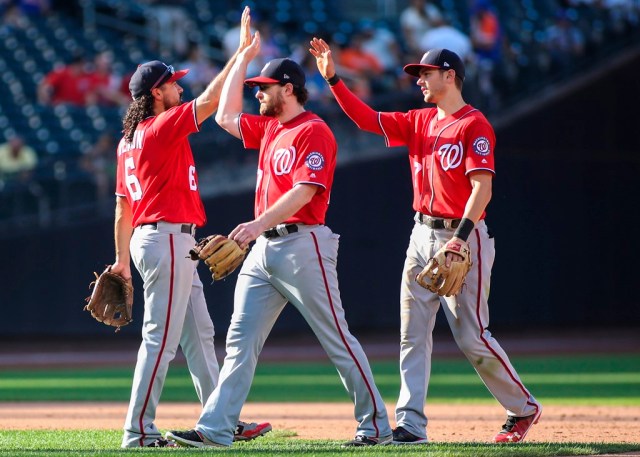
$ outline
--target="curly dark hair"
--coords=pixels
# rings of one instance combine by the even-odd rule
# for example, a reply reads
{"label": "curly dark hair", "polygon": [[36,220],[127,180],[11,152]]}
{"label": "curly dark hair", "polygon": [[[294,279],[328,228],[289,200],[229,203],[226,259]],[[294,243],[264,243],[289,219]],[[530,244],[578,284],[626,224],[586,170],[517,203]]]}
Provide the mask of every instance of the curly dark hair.
{"label": "curly dark hair", "polygon": [[142,96],[136,100],[133,101],[129,107],[123,119],[123,132],[125,141],[132,142],[133,140],[134,133],[139,123],[146,118],[154,115],[153,108],[153,104],[154,98],[149,94]]}

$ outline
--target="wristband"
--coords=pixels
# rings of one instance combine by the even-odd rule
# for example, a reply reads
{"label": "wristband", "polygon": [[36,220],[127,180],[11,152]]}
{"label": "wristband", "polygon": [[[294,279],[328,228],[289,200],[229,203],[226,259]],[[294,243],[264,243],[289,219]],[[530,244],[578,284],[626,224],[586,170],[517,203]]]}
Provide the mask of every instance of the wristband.
{"label": "wristband", "polygon": [[455,231],[453,236],[458,238],[466,242],[469,236],[475,225],[473,221],[467,218],[462,218],[459,225]]}
{"label": "wristband", "polygon": [[326,80],[330,86],[333,86],[337,84],[340,80],[340,79],[336,72],[333,76],[327,79]]}

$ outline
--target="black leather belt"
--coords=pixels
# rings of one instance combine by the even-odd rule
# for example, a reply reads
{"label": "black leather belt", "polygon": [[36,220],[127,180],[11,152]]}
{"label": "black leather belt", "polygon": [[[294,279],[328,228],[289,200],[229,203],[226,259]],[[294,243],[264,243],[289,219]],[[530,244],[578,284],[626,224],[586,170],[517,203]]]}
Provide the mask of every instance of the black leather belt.
{"label": "black leather belt", "polygon": [[460,225],[461,219],[448,219],[432,217],[419,212],[417,212],[415,217],[415,221],[434,229],[455,229]]}
{"label": "black leather belt", "polygon": [[298,226],[295,224],[279,224],[277,226],[263,232],[262,234],[264,237],[269,239],[287,235],[289,234],[298,232]]}
{"label": "black leather belt", "polygon": [[[181,233],[190,234],[192,234],[192,229],[193,231],[194,225],[192,224],[182,224],[181,227]],[[157,223],[148,223],[146,224],[142,224],[139,226],[148,226],[154,229],[157,229]]]}

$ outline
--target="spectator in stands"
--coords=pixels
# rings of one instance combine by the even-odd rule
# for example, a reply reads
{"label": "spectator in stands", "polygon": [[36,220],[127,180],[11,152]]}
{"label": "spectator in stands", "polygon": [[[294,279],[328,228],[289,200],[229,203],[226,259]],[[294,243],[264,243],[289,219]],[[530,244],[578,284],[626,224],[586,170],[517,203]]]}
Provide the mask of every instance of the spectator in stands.
{"label": "spectator in stands", "polygon": [[37,165],[38,161],[37,153],[29,146],[25,144],[23,138],[17,135],[9,138],[8,141],[0,146],[0,177],[5,183],[10,182],[27,182],[31,180],[33,172]]}
{"label": "spectator in stands", "polygon": [[[241,27],[240,22],[240,14],[234,11],[235,12],[230,13],[232,23],[237,25],[228,29],[224,34],[222,38],[222,45],[226,60],[227,59],[232,58],[238,47]],[[255,59],[248,65],[247,76],[253,76],[259,74],[265,62],[260,57]],[[251,35],[255,34],[257,25],[259,21],[259,16],[256,11],[252,11]]]}
{"label": "spectator in stands", "polygon": [[185,8],[186,0],[143,0],[143,2],[148,4],[151,10],[147,18],[147,23],[149,31],[149,35],[152,39],[151,46],[160,52],[172,52],[180,58],[184,58],[188,50],[189,39],[188,38],[191,21]]}
{"label": "spectator in stands", "polygon": [[[102,208],[106,209],[105,203],[112,203],[115,190],[116,164],[116,145],[113,132],[107,131],[100,135],[96,142],[85,154],[80,160],[80,168],[91,176],[96,188],[96,199]],[[111,205],[107,208],[112,211]]]}
{"label": "spectator in stands", "polygon": [[65,103],[80,106],[86,105],[87,101],[90,96],[91,82],[85,70],[85,59],[83,55],[79,54],[74,57],[68,64],[53,70],[45,76],[38,87],[38,100],[41,104],[50,105]]}
{"label": "spectator in stands", "polygon": [[129,72],[120,78],[119,89],[120,92],[128,101],[130,103],[132,99],[130,90],[129,89],[129,84],[134,72]]}
{"label": "spectator in stands", "polygon": [[369,78],[374,78],[382,74],[384,69],[377,56],[366,51],[363,47],[363,43],[365,39],[365,35],[361,32],[356,32],[351,38],[348,44],[341,50],[340,59],[340,64],[360,77]]}
{"label": "spectator in stands", "polygon": [[636,30],[640,24],[640,2],[637,0],[601,0],[599,4],[609,12],[609,19],[613,30],[617,33],[623,33],[630,30]]}
{"label": "spectator in stands", "polygon": [[216,66],[213,62],[203,51],[199,43],[191,42],[189,48],[186,60],[182,62],[177,66],[180,68],[189,68],[190,72],[186,75],[181,80],[190,92],[189,96],[196,96],[203,92],[206,87],[215,77],[220,72],[220,68]]}
{"label": "spectator in stands", "polygon": [[87,72],[87,77],[90,81],[89,92],[86,98],[88,104],[95,104],[107,106],[128,106],[130,99],[130,95],[126,96],[120,89],[121,83],[121,77],[114,73],[112,68],[113,60],[113,53],[110,51],[104,51],[95,56],[91,70]]}
{"label": "spectator in stands", "polygon": [[13,3],[8,3],[0,7],[0,11],[2,12],[2,28],[10,31],[13,30],[20,30],[25,29],[28,25],[28,21],[22,11],[17,4]]}
{"label": "spectator in stands", "polygon": [[550,58],[550,71],[557,73],[568,74],[571,70],[575,59],[584,55],[585,45],[585,40],[582,31],[576,26],[572,22],[566,10],[560,10],[555,14],[552,24],[548,26],[545,32],[545,40],[544,44]]}
{"label": "spectator in stands", "polygon": [[24,200],[25,194],[29,194],[39,199],[43,196],[43,189],[34,177],[34,172],[38,164],[38,157],[36,152],[30,146],[26,145],[22,137],[15,135],[10,137],[6,143],[0,145],[0,190],[11,195],[13,202],[13,215],[19,215],[23,213],[24,209]]}
{"label": "spectator in stands", "polygon": [[[499,68],[502,60],[502,53],[503,45],[501,28],[497,14],[494,12],[490,0],[476,0],[475,4],[472,9],[472,14],[470,20],[470,36],[477,63],[478,88],[483,100],[482,106],[491,110],[497,108],[497,106],[488,106],[492,103],[497,101],[493,82],[495,69]],[[502,69],[500,73],[506,73]]]}
{"label": "spectator in stands", "polygon": [[418,59],[420,58],[425,51],[420,45],[420,40],[428,30],[432,28],[436,22],[442,20],[442,15],[439,9],[433,3],[426,0],[411,0],[409,6],[402,11],[399,19],[402,33],[408,52]]}
{"label": "spectator in stands", "polygon": [[[451,50],[455,53],[462,59],[466,66],[474,60],[472,43],[470,37],[448,23],[445,19],[442,18],[434,22],[434,26],[423,35],[419,41],[420,48],[425,52],[431,49],[444,48]],[[470,68],[466,68],[468,73]]]}
{"label": "spectator in stands", "polygon": [[363,50],[368,53],[376,56],[383,68],[384,73],[397,77],[397,69],[400,65],[401,59],[401,49],[393,32],[389,29],[387,25],[381,22],[377,23],[367,19],[360,22],[360,29],[363,37],[362,46]]}
{"label": "spectator in stands", "polygon": [[261,43],[260,62],[263,64],[269,61],[277,58],[281,58],[282,55],[290,55],[290,49],[286,45],[287,41],[287,37],[280,40],[277,39],[277,35],[272,28],[271,24],[267,21],[254,21],[256,29],[260,32]]}
{"label": "spectator in stands", "polygon": [[308,51],[305,55],[301,56],[302,60],[301,65],[303,67],[306,77],[306,81],[305,86],[309,94],[309,105],[311,110],[314,111],[323,110],[323,112],[329,107],[333,106],[333,97],[330,88],[318,70],[313,56]]}
{"label": "spectator in stands", "polygon": [[470,35],[472,42],[474,51],[480,60],[490,60],[494,65],[498,64],[501,58],[502,44],[501,40],[502,36],[500,24],[497,14],[494,11],[490,0],[476,0],[470,20]]}

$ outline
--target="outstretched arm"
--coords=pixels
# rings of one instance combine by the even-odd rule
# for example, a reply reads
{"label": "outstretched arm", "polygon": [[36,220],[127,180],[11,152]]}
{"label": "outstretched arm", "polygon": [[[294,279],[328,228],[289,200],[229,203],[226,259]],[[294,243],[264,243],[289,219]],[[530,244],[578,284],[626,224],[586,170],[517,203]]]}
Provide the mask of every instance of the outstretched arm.
{"label": "outstretched arm", "polygon": [[250,11],[249,7],[245,7],[242,14],[241,22],[240,43],[237,50],[227,63],[222,70],[210,83],[200,96],[198,96],[195,103],[196,107],[196,115],[198,124],[201,124],[215,112],[218,108],[223,85],[229,73],[239,54],[247,47],[251,44],[250,17]]}
{"label": "outstretched arm", "polygon": [[258,54],[260,50],[260,35],[257,31],[250,45],[240,53],[231,70],[229,76],[226,80],[223,87],[220,101],[220,105],[215,120],[224,129],[237,138],[241,138],[241,134],[239,126],[238,119],[242,111],[243,93],[243,87],[248,65]]}
{"label": "outstretched arm", "polygon": [[311,47],[309,51],[316,59],[317,66],[320,73],[327,82],[331,85],[331,89],[338,103],[342,109],[360,129],[382,135],[383,133],[378,120],[378,113],[361,100],[354,94],[347,87],[339,78],[335,72],[335,68],[330,47],[324,40],[314,37],[310,43]]}

